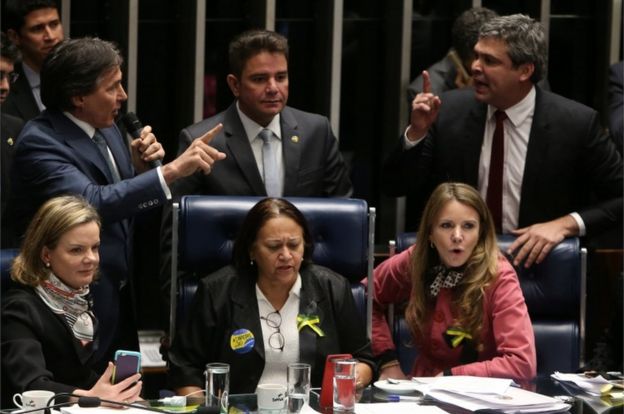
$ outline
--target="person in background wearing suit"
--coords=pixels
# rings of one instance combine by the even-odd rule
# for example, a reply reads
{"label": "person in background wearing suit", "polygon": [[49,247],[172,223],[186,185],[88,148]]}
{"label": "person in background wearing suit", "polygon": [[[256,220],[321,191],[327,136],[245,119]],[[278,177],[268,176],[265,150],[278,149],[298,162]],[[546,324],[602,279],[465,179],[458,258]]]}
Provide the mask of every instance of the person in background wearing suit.
{"label": "person in background wearing suit", "polygon": [[22,62],[16,64],[15,69],[19,76],[10,96],[2,106],[2,111],[18,117],[27,122],[46,108],[41,98],[40,77],[41,67],[46,56],[55,45],[62,41],[64,37],[63,30],[56,2],[52,0],[7,0],[4,7],[2,21],[3,27],[12,42],[20,49],[22,56]]}
{"label": "person in background wearing suit", "polygon": [[[286,38],[277,33],[263,30],[252,30],[241,34],[231,41],[229,48],[230,73],[227,77],[227,82],[236,100],[228,109],[210,118],[183,129],[179,139],[179,152],[185,151],[197,138],[221,122],[225,127],[211,142],[212,146],[228,156],[224,160],[217,163],[209,174],[197,173],[176,182],[172,188],[174,202],[184,195],[217,195],[343,197],[349,196],[352,192],[349,173],[340,153],[337,140],[326,117],[301,111],[287,106],[289,89],[288,66],[288,44]],[[171,252],[171,214],[165,209],[163,216],[161,271],[162,285],[165,292],[169,291]]]}
{"label": "person in background wearing suit", "polygon": [[285,384],[288,363],[301,362],[311,364],[311,386],[321,386],[327,354],[349,353],[358,361],[356,368],[356,384],[358,389],[366,387],[372,380],[375,369],[369,340],[366,336],[364,322],[358,314],[348,280],[327,268],[312,264],[313,239],[304,216],[293,204],[283,199],[265,198],[252,207],[244,219],[234,245],[232,263],[201,280],[188,319],[176,336],[170,354],[169,382],[179,395],[187,395],[204,389],[204,372],[206,363],[218,361],[230,364],[230,393],[254,393],[258,384],[267,383]]}
{"label": "person in background wearing suit", "polygon": [[[11,220],[8,219],[7,210],[8,200],[10,196],[10,186],[9,173],[12,162],[14,146],[19,133],[23,127],[23,123],[21,119],[1,111],[0,114],[0,125],[1,145],[0,152],[1,156],[0,167],[1,171],[0,198],[1,207],[0,211],[1,231],[1,237],[0,248],[17,247],[18,244],[14,234]],[[19,76],[14,70],[14,63],[18,60],[19,52],[2,31],[0,37],[0,105],[6,100],[10,92],[11,87]]]}
{"label": "person in background wearing suit", "polygon": [[[472,81],[470,69],[474,56],[473,48],[478,39],[479,30],[483,23],[498,15],[495,11],[482,7],[475,7],[465,11],[457,17],[453,23],[451,31],[452,47],[443,59],[435,63],[427,69],[431,85],[431,92],[438,95],[446,91],[471,85]],[[411,112],[411,105],[416,95],[423,91],[423,78],[422,73],[412,81],[408,87],[407,92],[408,104]]]}
{"label": "person in background wearing suit", "polygon": [[52,50],[44,62],[41,74],[41,95],[46,108],[39,116],[27,123],[19,137],[11,173],[13,196],[8,207],[19,227],[28,222],[38,207],[51,197],[67,194],[81,194],[96,208],[102,218],[101,245],[101,277],[91,286],[95,301],[94,312],[99,322],[101,335],[95,359],[106,362],[111,359],[115,349],[137,349],[138,345],[132,300],[132,219],[136,215],[163,204],[170,196],[169,184],[198,170],[209,171],[214,161],[225,156],[207,145],[211,137],[220,130],[220,125],[209,131],[170,163],[152,169],[150,163],[163,158],[164,151],[149,127],[144,127],[139,138],[132,140],[129,146],[114,122],[121,106],[127,97],[122,85],[121,56],[118,49],[111,43],[95,38],[82,38],[64,41]]}
{"label": "person in background wearing suit", "polygon": [[623,97],[624,67],[624,62],[621,61],[612,65],[609,72],[609,127],[611,135],[620,153],[623,154],[624,138],[624,101]]}
{"label": "person in background wearing suit", "polygon": [[542,261],[552,248],[567,236],[594,236],[622,221],[622,160],[613,143],[600,125],[597,112],[583,105],[546,91],[535,85],[545,73],[547,62],[547,45],[542,26],[528,16],[517,14],[494,18],[483,25],[474,49],[476,58],[471,66],[474,88],[450,91],[441,96],[431,93],[428,73],[423,71],[424,91],[416,96],[412,104],[410,124],[396,147],[385,161],[382,173],[383,187],[389,195],[428,194],[439,183],[447,181],[465,182],[478,189],[494,215],[497,232],[512,233],[518,236],[507,252],[514,255],[514,264],[528,266]]}
{"label": "person in background wearing suit", "polygon": [[92,309],[93,302],[90,293],[90,286],[98,272],[101,222],[98,213],[82,197],[64,196],[48,200],[39,210],[28,227],[24,244],[12,265],[11,274],[15,286],[8,290],[2,301],[1,362],[3,407],[11,406],[11,395],[29,390],[47,390],[57,393],[67,392],[82,396],[92,396],[120,402],[132,402],[138,399],[142,388],[139,373],[115,384],[111,381],[114,365],[109,361],[103,374],[93,370],[93,356],[98,342],[102,339],[97,320]]}

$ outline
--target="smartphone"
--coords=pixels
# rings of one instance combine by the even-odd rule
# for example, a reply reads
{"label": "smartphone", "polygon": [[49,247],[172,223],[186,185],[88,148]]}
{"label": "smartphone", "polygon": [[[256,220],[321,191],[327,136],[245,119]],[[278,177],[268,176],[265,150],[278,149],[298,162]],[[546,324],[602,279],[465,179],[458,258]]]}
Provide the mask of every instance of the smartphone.
{"label": "smartphone", "polygon": [[139,372],[141,367],[141,356],[140,352],[121,350],[117,350],[114,357],[114,365],[115,365],[112,378],[112,383],[115,384]]}

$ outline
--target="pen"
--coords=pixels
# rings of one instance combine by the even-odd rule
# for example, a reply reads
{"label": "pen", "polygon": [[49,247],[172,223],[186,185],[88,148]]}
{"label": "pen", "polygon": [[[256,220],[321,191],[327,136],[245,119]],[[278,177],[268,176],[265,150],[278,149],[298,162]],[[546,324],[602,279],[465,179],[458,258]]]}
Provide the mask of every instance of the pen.
{"label": "pen", "polygon": [[403,395],[389,394],[388,397],[388,401],[390,402],[409,401],[418,402],[422,400],[422,396],[407,396]]}

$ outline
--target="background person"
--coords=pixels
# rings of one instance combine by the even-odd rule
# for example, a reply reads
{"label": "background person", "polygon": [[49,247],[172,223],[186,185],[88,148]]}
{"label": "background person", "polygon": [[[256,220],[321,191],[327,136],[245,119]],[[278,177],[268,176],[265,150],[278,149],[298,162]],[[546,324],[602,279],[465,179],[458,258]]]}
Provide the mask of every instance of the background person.
{"label": "background person", "polygon": [[609,70],[609,87],[608,91],[609,107],[609,128],[611,136],[617,147],[620,154],[624,154],[623,150],[624,144],[624,101],[623,94],[624,72],[624,62],[620,61],[612,65]]}
{"label": "background person", "polygon": [[[453,23],[451,30],[452,47],[444,57],[427,69],[431,85],[431,92],[438,95],[446,91],[472,85],[471,66],[474,56],[474,46],[478,40],[480,27],[485,22],[498,15],[495,11],[482,7],[475,7],[466,10],[457,17]],[[416,95],[423,92],[423,78],[422,74],[414,79],[408,87],[407,92],[408,105],[411,113],[411,105]]]}
{"label": "background person", "polygon": [[[233,250],[233,263],[206,277],[200,282],[189,317],[182,329],[176,335],[170,353],[169,383],[181,396],[204,388],[204,371],[206,363],[217,361],[230,363],[230,392],[235,393],[253,393],[259,383],[286,383],[287,363],[302,362],[311,364],[311,385],[317,387],[321,385],[326,356],[330,354],[349,353],[358,360],[356,379],[358,389],[371,383],[374,367],[369,341],[366,336],[364,323],[355,306],[349,282],[343,277],[326,268],[311,263],[313,241],[304,217],[295,206],[283,199],[267,198],[256,204],[249,212],[243,222]],[[297,317],[319,319],[313,326],[304,326],[298,329]],[[244,344],[233,345],[232,340],[243,336],[254,338]]]}
{"label": "background person", "polygon": [[384,261],[374,271],[373,351],[380,361],[380,378],[406,378],[397,361],[396,349],[382,308],[388,304],[409,301],[405,314],[418,354],[411,371],[407,374],[412,376],[465,375],[531,380],[536,374],[536,353],[532,326],[517,276],[512,266],[499,251],[491,215],[476,189],[461,183],[443,183],[435,189],[426,205],[420,224],[418,241],[408,249]]}
{"label": "background person", "polygon": [[12,406],[10,398],[14,393],[29,390],[47,390],[57,393],[66,392],[84,396],[94,396],[115,401],[131,402],[138,399],[142,388],[139,373],[112,385],[113,364],[109,362],[103,374],[98,374],[93,365],[95,352],[100,342],[101,333],[98,328],[98,322],[93,312],[90,285],[96,276],[99,263],[100,219],[95,209],[82,198],[74,196],[64,196],[51,199],[40,208],[28,228],[22,247],[11,268],[11,277],[16,284],[7,291],[2,301],[1,334],[3,408]]}
{"label": "background person", "polygon": [[15,70],[19,77],[13,88],[12,94],[2,106],[3,111],[27,121],[33,118],[46,108],[41,98],[41,89],[40,72],[44,60],[53,47],[64,39],[63,29],[56,2],[52,0],[6,0],[4,5],[2,18],[3,28],[13,43],[17,45],[22,55],[22,61],[16,64]]}
{"label": "background person", "polygon": [[[10,197],[10,183],[9,174],[13,159],[13,153],[17,138],[23,126],[23,122],[21,119],[6,113],[3,109],[0,113],[0,153],[1,157],[0,164],[0,202],[1,240],[0,244],[2,248],[18,247],[18,245],[13,228],[13,223],[8,217],[7,213],[8,201]],[[14,64],[18,59],[19,55],[18,51],[2,31],[0,37],[0,104],[4,103],[8,97],[12,86],[19,76],[14,70]]]}

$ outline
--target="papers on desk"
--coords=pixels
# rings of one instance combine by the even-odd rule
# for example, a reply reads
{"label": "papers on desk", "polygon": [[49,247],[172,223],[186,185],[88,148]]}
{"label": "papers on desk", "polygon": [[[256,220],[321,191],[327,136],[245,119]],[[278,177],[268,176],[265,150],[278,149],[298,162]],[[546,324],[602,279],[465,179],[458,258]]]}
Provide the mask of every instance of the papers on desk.
{"label": "papers on desk", "polygon": [[512,381],[504,379],[463,376],[448,376],[446,377],[438,377],[434,382],[429,378],[425,379],[413,378],[417,384],[417,390],[423,393],[426,397],[472,411],[485,410],[485,411],[494,410],[505,413],[561,412],[569,409],[570,405],[561,402],[557,399],[528,391],[512,386]]}
{"label": "papers on desk", "polygon": [[[445,411],[435,406],[422,406],[414,402],[393,402],[389,403],[355,403],[355,414],[412,414],[416,412],[419,414],[449,414]],[[305,404],[301,409],[300,414],[320,414],[307,404]]]}
{"label": "papers on desk", "polygon": [[595,377],[588,377],[582,374],[567,374],[556,371],[555,373],[551,375],[552,378],[560,381],[572,383],[582,390],[593,396],[600,396],[608,394],[614,386],[606,379],[599,375]]}
{"label": "papers on desk", "polygon": [[363,404],[355,403],[355,414],[412,414],[416,412],[419,414],[447,414],[447,412],[435,406],[425,405],[420,405],[414,402],[393,402],[389,403],[371,403]]}

